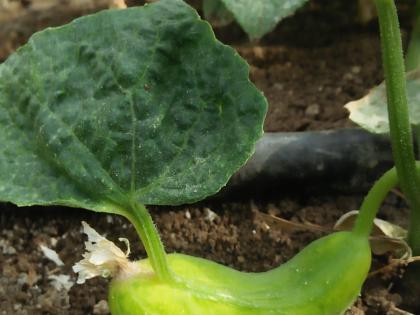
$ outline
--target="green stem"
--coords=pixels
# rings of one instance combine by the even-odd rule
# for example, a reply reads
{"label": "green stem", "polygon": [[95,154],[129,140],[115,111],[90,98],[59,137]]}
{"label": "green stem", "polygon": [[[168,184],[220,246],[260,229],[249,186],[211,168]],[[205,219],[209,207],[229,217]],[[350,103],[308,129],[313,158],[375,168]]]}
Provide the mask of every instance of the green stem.
{"label": "green stem", "polygon": [[167,263],[165,250],[156,227],[148,211],[142,204],[135,202],[131,203],[131,211],[125,213],[125,217],[134,225],[144,246],[153,269],[159,279],[165,281],[169,281],[173,280],[173,276],[169,268]]}
{"label": "green stem", "polygon": [[360,210],[357,220],[353,229],[353,232],[358,235],[363,237],[367,237],[370,235],[373,225],[373,221],[378,211],[380,206],[387,195],[391,189],[395,187],[398,183],[398,178],[395,166],[385,173],[373,186],[368,193],[364,199],[362,204]]}
{"label": "green stem", "polygon": [[[356,234],[363,237],[368,237],[372,231],[373,225],[373,221],[381,205],[391,189],[395,188],[399,184],[398,179],[397,171],[395,167],[391,169],[384,174],[383,174],[379,180],[377,180],[364,199],[359,212],[353,231]],[[420,162],[416,162],[416,173],[420,175]]]}
{"label": "green stem", "polygon": [[391,142],[395,164],[398,175],[401,188],[408,200],[411,210],[411,214],[409,232],[409,243],[413,250],[414,254],[420,254],[420,181],[416,171],[411,129],[409,121],[404,63],[400,30],[396,8],[393,0],[375,0],[379,18],[383,58],[383,63],[386,82]]}
{"label": "green stem", "polygon": [[[418,0],[416,4],[413,28],[405,59],[406,72],[412,71],[420,67],[420,0]],[[414,137],[416,141],[418,153],[420,150],[420,126],[413,126]]]}

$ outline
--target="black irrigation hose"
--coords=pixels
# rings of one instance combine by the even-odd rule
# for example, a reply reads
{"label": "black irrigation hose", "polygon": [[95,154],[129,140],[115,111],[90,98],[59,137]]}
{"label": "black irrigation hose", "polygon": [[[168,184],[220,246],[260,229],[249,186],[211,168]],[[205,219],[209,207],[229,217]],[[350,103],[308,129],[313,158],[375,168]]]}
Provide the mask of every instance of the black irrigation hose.
{"label": "black irrigation hose", "polygon": [[390,142],[387,136],[374,135],[359,128],[328,131],[266,133],[256,146],[256,151],[252,158],[234,175],[221,194],[251,190],[255,193],[263,191],[302,187],[326,188],[344,192],[364,192],[374,180],[393,165]]}

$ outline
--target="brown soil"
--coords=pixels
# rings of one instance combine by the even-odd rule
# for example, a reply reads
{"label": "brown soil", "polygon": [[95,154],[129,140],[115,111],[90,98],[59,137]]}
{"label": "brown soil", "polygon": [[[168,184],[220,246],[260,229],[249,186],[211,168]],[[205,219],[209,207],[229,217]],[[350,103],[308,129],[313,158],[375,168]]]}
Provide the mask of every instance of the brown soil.
{"label": "brown soil", "polygon": [[270,104],[269,113],[265,123],[265,131],[299,131],[333,129],[355,126],[348,119],[348,114],[343,106],[348,102],[362,97],[373,87],[381,82],[382,77],[379,54],[379,43],[376,34],[363,33],[338,39],[333,44],[323,47],[307,48],[276,46],[245,48],[239,48],[239,52],[248,60],[252,60],[251,77],[256,84],[265,94]]}
{"label": "brown soil", "polygon": [[[342,106],[347,102],[363,96],[371,88],[382,81],[378,37],[375,21],[362,26],[354,20],[354,1],[335,2],[316,0],[295,16],[282,22],[278,28],[259,43],[249,44],[243,32],[236,26],[217,30],[218,37],[227,43],[232,43],[251,65],[251,78],[269,99],[270,107],[265,127],[265,131],[295,131],[340,128],[352,126]],[[65,315],[108,314],[106,306],[107,280],[94,279],[83,285],[75,285],[68,291],[55,289],[48,277],[52,275],[69,274],[74,282],[75,275],[71,270],[71,265],[82,257],[83,249],[80,221],[85,220],[100,232],[113,238],[126,237],[132,242],[132,259],[143,258],[145,254],[131,225],[122,218],[57,207],[45,208],[37,207],[20,209],[4,203],[0,208],[0,315],[49,314]],[[315,195],[301,192],[290,195],[279,194],[268,200],[261,200],[252,205],[251,197],[258,200],[257,196],[245,196],[238,202],[230,201],[206,203],[182,207],[159,207],[152,210],[168,252],[176,251],[207,258],[246,271],[260,271],[272,268],[289,259],[309,242],[321,235],[310,232],[286,232],[271,222],[262,222],[254,216],[256,209],[298,222],[310,222],[330,227],[341,214],[349,210],[357,209],[362,197],[358,195],[338,196]],[[361,297],[348,314],[401,314],[395,308],[405,299],[393,291],[394,283],[399,281],[400,272],[383,276],[376,276],[368,280]],[[49,25],[58,25],[78,15],[94,11],[100,7],[87,9],[62,17],[43,20],[26,18],[10,32],[0,32],[0,60],[25,41],[31,32]],[[385,219],[405,225],[406,214],[392,208],[401,204],[392,197],[382,213]],[[66,266],[59,267],[45,258],[39,248],[39,244],[45,244],[58,252]],[[402,22],[405,34],[409,34],[410,1],[401,1]],[[373,270],[387,263],[388,257],[375,257]],[[19,10],[30,12],[31,0],[21,0]],[[420,304],[410,310],[415,314],[420,314]],[[213,221],[209,211],[217,214]]]}
{"label": "brown soil", "polygon": [[[0,226],[1,230],[0,253],[1,270],[0,287],[0,315],[57,314],[64,315],[107,314],[106,307],[104,312],[99,311],[107,297],[108,279],[93,279],[82,285],[74,285],[69,291],[55,289],[48,277],[52,275],[70,275],[74,282],[75,276],[70,267],[80,259],[84,249],[80,221],[85,220],[102,234],[117,242],[118,237],[126,237],[131,241],[132,249],[131,259],[145,258],[145,253],[131,224],[121,217],[63,208],[30,208],[18,209],[11,205],[3,205],[0,209]],[[279,196],[275,201],[207,203],[181,207],[160,207],[152,209],[152,213],[168,252],[180,252],[210,259],[243,271],[261,271],[273,268],[288,260],[312,240],[320,237],[321,233],[301,231],[290,232],[284,230],[271,221],[262,221],[255,216],[255,211],[261,211],[297,222],[310,222],[331,228],[340,215],[349,210],[358,208],[362,196],[344,195],[331,197],[323,194],[315,196],[303,194],[295,197]],[[348,314],[399,314],[389,312],[392,306],[401,303],[401,296],[391,291],[394,282],[398,281],[400,273],[396,270],[393,274],[386,273],[384,278],[377,276],[367,281],[362,297]],[[405,226],[406,210],[395,212],[395,206],[401,206],[394,196],[386,203],[381,213],[383,218]],[[58,267],[44,256],[40,249],[41,243],[54,249],[65,263],[64,267]],[[387,261],[387,257],[376,257],[373,269],[377,269]]]}
{"label": "brown soil", "polygon": [[[319,0],[314,0],[304,9],[299,11],[295,16],[280,23],[275,32],[270,33],[259,43],[249,44],[245,35],[236,24],[216,30],[217,35],[222,41],[234,45],[251,66],[251,79],[265,94],[270,104],[265,126],[265,131],[300,131],[334,129],[355,126],[348,119],[348,112],[342,107],[348,102],[362,97],[373,87],[379,84],[383,79],[381,64],[379,38],[375,20],[363,25],[354,20],[357,12],[354,1],[339,1],[334,4]],[[50,26],[63,24],[78,16],[102,9],[113,0],[88,0],[85,5],[71,5],[72,2],[57,5],[54,1],[38,0],[15,1],[6,0],[13,13],[0,10],[0,22],[4,25],[0,30],[0,60],[4,60],[14,49],[23,44],[34,31]],[[405,40],[410,26],[412,5],[413,1],[400,1],[401,22]],[[144,1],[127,1],[127,3],[137,5]],[[199,8],[198,1],[189,1]]]}

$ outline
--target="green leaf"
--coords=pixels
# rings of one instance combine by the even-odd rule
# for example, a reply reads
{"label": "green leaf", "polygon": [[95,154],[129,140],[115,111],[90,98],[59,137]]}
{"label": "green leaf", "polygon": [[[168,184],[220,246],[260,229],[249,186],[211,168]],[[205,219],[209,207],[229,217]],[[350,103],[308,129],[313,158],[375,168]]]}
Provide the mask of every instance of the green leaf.
{"label": "green leaf", "polygon": [[251,40],[260,38],[269,32],[273,30],[279,21],[288,16],[294,14],[296,10],[303,6],[309,0],[221,0],[225,5],[233,14],[237,21],[249,36]]}
{"label": "green leaf", "polygon": [[[385,84],[383,83],[370,91],[366,96],[359,100],[350,102],[344,106],[351,112],[349,118],[354,122],[370,132],[382,134],[389,133],[389,128],[387,106],[387,102]],[[413,126],[420,126],[420,69],[407,73],[407,87],[409,111],[410,121]]]}
{"label": "green leaf", "polygon": [[233,22],[234,18],[231,12],[229,11],[221,0],[203,0],[203,11],[205,18],[213,25],[211,26],[220,27],[225,26]]}
{"label": "green leaf", "polygon": [[117,212],[133,201],[145,204],[176,204],[197,201],[218,191],[253,152],[255,141],[260,137],[267,105],[265,98],[248,80],[248,66],[233,49],[218,42],[207,23],[200,20],[196,12],[181,0],[163,0],[145,7],[104,11],[94,15],[80,18],[65,26],[46,30],[35,35],[0,67],[0,200],[12,202],[18,205],[42,205],[57,204],[103,211]]}

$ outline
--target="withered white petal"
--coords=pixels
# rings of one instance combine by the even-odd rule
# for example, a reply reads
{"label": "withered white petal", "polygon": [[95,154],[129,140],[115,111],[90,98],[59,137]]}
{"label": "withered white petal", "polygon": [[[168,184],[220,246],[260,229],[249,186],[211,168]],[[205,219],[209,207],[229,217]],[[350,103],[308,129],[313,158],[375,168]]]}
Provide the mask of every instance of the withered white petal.
{"label": "withered white petal", "polygon": [[83,255],[83,259],[74,265],[73,268],[74,272],[78,273],[78,278],[77,283],[82,284],[88,279],[98,276],[107,277],[112,277],[126,270],[130,270],[131,271],[136,270],[135,264],[130,262],[127,258],[130,252],[128,240],[124,239],[124,241],[127,245],[127,253],[125,253],[112,242],[99,234],[85,222],[82,222],[83,228],[83,232],[88,236],[88,240],[85,243],[86,251]]}

